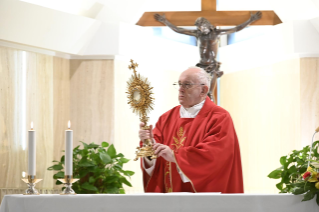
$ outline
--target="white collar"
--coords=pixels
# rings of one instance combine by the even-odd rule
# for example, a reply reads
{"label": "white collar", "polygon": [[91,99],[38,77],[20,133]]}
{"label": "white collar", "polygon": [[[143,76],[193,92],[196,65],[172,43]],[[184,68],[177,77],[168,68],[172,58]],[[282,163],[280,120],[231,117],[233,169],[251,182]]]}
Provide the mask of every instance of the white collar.
{"label": "white collar", "polygon": [[180,117],[183,118],[195,118],[199,112],[202,108],[204,104],[206,99],[203,100],[203,101],[189,108],[184,108],[181,104],[180,111]]}

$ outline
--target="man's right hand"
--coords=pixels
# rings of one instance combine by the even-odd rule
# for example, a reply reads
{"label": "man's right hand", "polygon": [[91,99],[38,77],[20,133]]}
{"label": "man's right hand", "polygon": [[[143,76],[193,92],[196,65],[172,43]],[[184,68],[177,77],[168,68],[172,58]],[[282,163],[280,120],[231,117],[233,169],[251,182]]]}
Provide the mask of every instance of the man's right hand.
{"label": "man's right hand", "polygon": [[140,125],[139,135],[140,141],[141,139],[144,143],[144,140],[149,139],[153,140],[153,131],[152,133],[153,128],[151,124],[150,127],[150,129],[146,130],[142,128],[146,125],[145,124],[141,122]]}
{"label": "man's right hand", "polygon": [[154,14],[155,21],[156,20],[163,23],[167,20],[166,19],[165,14],[162,15],[162,16],[159,14]]}

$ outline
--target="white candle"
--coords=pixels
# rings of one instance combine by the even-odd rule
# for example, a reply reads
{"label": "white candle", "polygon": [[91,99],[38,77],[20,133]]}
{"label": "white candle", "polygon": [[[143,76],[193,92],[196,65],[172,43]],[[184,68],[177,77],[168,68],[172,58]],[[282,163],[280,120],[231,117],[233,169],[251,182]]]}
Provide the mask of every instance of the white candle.
{"label": "white candle", "polygon": [[65,175],[72,175],[73,173],[73,130],[70,129],[71,125],[70,120],[68,123],[68,130],[66,130],[65,141]]}
{"label": "white candle", "polygon": [[28,131],[28,175],[36,175],[36,142],[35,131],[33,129],[33,122],[31,122],[31,130]]}

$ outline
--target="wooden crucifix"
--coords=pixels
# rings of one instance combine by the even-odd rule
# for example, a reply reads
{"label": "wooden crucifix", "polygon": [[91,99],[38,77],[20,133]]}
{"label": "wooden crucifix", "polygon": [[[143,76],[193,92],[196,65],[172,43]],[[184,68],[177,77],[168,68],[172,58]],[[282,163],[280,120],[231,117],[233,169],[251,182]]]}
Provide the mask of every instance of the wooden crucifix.
{"label": "wooden crucifix", "polygon": [[[150,24],[155,26],[162,23],[169,27],[176,32],[196,37],[199,45],[200,57],[200,61],[196,66],[204,69],[211,77],[211,81],[210,90],[208,95],[215,103],[217,98],[216,87],[217,78],[223,76],[223,72],[219,70],[221,63],[216,61],[216,57],[218,48],[218,41],[220,36],[224,34],[228,34],[239,31],[251,24],[270,25],[276,24],[281,22],[277,15],[272,11],[263,11],[263,17],[260,11],[255,13],[244,11],[239,12],[235,11],[231,12],[220,11],[216,11],[216,0],[202,0],[202,12],[166,12],[165,14],[161,15],[157,13],[145,13],[137,24],[144,26],[150,26]],[[195,25],[198,29],[193,30],[182,28],[176,26],[189,26],[189,17],[195,18],[192,21],[191,26]],[[218,25],[224,26],[237,25],[236,27],[229,29],[216,29]],[[238,16],[244,17],[249,13],[249,18],[242,22],[238,23],[240,19]],[[169,22],[166,17],[171,17]],[[154,18],[148,16],[154,14]],[[144,24],[146,20],[147,24]],[[174,24],[170,23],[174,21]],[[214,23],[214,26],[210,23]]]}

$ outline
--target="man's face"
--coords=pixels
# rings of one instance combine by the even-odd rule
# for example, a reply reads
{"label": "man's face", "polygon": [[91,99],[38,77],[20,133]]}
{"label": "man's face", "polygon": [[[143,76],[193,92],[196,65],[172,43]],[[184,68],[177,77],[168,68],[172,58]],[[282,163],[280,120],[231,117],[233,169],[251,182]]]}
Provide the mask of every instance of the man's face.
{"label": "man's face", "polygon": [[196,69],[188,69],[181,74],[179,78],[179,84],[196,84],[191,86],[189,89],[183,88],[183,86],[180,86],[179,91],[179,100],[180,104],[187,108],[191,107],[201,102],[203,95],[202,91],[202,87],[199,82],[198,77],[196,72],[199,71]]}
{"label": "man's face", "polygon": [[205,24],[200,24],[202,25],[198,26],[198,30],[199,30],[204,34],[208,34],[210,31],[210,26],[209,25],[204,23]]}

